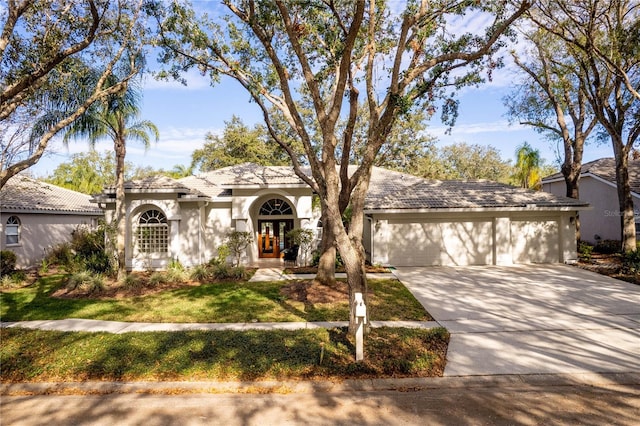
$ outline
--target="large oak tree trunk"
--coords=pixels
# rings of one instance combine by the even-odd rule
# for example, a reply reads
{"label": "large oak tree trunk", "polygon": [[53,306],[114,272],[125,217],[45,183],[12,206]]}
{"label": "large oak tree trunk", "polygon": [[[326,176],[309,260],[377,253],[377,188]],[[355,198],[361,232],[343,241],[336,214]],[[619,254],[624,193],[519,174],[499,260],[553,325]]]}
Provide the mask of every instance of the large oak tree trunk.
{"label": "large oak tree trunk", "polygon": [[321,253],[318,265],[318,270],[315,279],[317,282],[323,285],[331,285],[335,284],[335,265],[336,255],[335,236],[333,232],[333,228],[327,215],[322,215],[322,226]]}
{"label": "large oak tree trunk", "polygon": [[[570,141],[565,141],[565,161],[562,166],[561,169],[565,182],[566,188],[566,196],[575,199],[579,199],[579,183],[581,172],[583,154],[584,138],[580,139],[576,138],[573,150]],[[581,239],[579,215],[577,213],[576,218],[576,240],[580,241]]]}
{"label": "large oak tree trunk", "polygon": [[628,161],[628,153],[621,141],[614,141],[614,148],[616,167],[617,190],[618,196],[621,225],[621,238],[622,244],[620,249],[624,252],[636,250],[636,233],[634,207],[629,180]]}

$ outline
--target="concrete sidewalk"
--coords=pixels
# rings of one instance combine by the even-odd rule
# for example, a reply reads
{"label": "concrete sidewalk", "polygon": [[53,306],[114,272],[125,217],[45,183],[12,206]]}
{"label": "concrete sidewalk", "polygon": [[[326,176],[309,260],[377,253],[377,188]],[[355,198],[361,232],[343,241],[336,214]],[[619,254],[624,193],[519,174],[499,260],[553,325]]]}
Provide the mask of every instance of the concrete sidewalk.
{"label": "concrete sidewalk", "polygon": [[[262,323],[258,322],[244,323],[152,323],[107,321],[71,318],[62,320],[44,320],[9,322],[0,322],[0,328],[22,328],[54,331],[89,332],[104,332],[116,334],[135,332],[180,331],[195,330],[234,330],[238,331],[249,330],[292,330],[326,328],[347,327],[348,321],[318,322],[269,322]],[[371,321],[371,328],[385,327],[430,328],[439,327],[438,323],[434,321]]]}

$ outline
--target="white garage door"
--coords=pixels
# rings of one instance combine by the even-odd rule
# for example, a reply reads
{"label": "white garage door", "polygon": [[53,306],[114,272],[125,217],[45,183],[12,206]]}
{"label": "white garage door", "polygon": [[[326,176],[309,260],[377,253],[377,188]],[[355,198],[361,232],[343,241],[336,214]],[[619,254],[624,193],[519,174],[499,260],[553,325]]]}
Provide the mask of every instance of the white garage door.
{"label": "white garage door", "polygon": [[493,227],[491,221],[467,222],[413,222],[389,221],[390,239],[389,264],[396,266],[433,266],[476,265],[491,264],[493,260]]}
{"label": "white garage door", "polygon": [[513,263],[555,263],[559,262],[559,229],[558,222],[554,220],[547,221],[511,221],[511,239]]}

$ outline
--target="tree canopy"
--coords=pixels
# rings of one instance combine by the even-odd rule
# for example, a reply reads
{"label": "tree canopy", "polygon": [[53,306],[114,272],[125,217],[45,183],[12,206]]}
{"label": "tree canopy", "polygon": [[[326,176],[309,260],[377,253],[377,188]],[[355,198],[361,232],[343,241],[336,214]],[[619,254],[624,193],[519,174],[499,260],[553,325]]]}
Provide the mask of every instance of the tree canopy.
{"label": "tree canopy", "polygon": [[[229,0],[223,2],[228,16],[206,15],[181,2],[148,4],[148,11],[156,16],[159,30],[158,45],[163,49],[161,58],[167,65],[163,75],[181,79],[184,71],[195,68],[208,75],[214,84],[223,76],[228,76],[240,83],[261,110],[271,137],[289,154],[296,172],[319,196],[323,217],[323,234],[331,233],[344,262],[352,302],[356,292],[367,294],[362,241],[364,200],[374,162],[401,117],[413,109],[440,110],[441,119],[451,126],[457,115],[456,89],[481,82],[483,70],[496,68],[500,63],[493,55],[502,45],[500,41],[512,23],[530,7],[529,1],[462,2],[445,0],[434,3],[428,1],[386,4],[366,0],[338,2],[317,0],[308,2]],[[363,106],[368,112],[366,145],[359,155],[359,165],[353,174],[347,172],[355,148],[354,131]],[[302,171],[296,148],[279,132],[274,122],[276,116],[284,121],[302,147],[311,170],[311,177]],[[486,25],[478,31],[453,30],[454,24],[464,28],[466,19],[475,14],[482,14]],[[342,222],[341,217],[348,204],[354,214],[347,230]],[[350,323],[353,331],[355,316],[352,308]]]}
{"label": "tree canopy", "polygon": [[256,124],[252,129],[245,125],[239,117],[233,116],[230,121],[226,121],[222,137],[208,132],[205,137],[206,141],[203,147],[192,152],[192,169],[197,169],[203,172],[246,162],[269,166],[290,165],[291,161],[286,152],[272,140],[264,126]]}
{"label": "tree canopy", "polygon": [[[45,152],[49,142],[57,133],[80,117],[92,104],[110,94],[117,93],[140,69],[135,59],[141,52],[145,43],[144,28],[141,22],[141,2],[107,2],[92,0],[65,2],[54,0],[37,1],[9,1],[6,7],[0,9],[2,28],[0,32],[0,149],[0,188],[12,176],[35,164]],[[123,62],[129,62],[129,71],[118,82],[105,86],[105,80]],[[34,123],[43,123],[39,118],[54,110],[56,116],[50,115],[45,128],[34,129]]]}

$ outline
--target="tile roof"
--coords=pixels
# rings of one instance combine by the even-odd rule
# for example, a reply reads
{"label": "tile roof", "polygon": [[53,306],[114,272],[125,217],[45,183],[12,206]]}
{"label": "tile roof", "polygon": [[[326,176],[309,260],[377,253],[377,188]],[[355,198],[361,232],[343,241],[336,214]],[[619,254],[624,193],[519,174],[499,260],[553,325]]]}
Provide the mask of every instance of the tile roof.
{"label": "tile roof", "polygon": [[[583,164],[581,170],[581,175],[591,174],[599,177],[615,185],[616,183],[616,167],[615,158],[603,158]],[[630,183],[632,192],[640,193],[640,160],[636,160],[630,159],[628,165]],[[555,174],[548,176],[543,179],[543,182],[546,181],[563,178],[562,173],[555,173]]]}
{"label": "tile roof", "polygon": [[[409,184],[392,192],[382,191],[375,195],[370,192],[367,196],[365,203],[365,210],[439,209],[522,208],[533,206],[538,208],[561,207],[580,207],[589,205],[583,201],[562,197],[558,197],[548,193],[523,189],[500,183],[483,180],[450,180],[446,181],[430,180],[424,180],[418,178],[419,182]],[[402,182],[411,180],[402,175]],[[375,184],[372,178],[372,186]]]}
{"label": "tile roof", "polygon": [[102,210],[97,205],[90,202],[91,196],[81,193],[33,179],[22,175],[16,175],[10,179],[0,191],[0,210],[9,211],[39,211],[67,213],[85,213],[102,214]]}
{"label": "tile roof", "polygon": [[295,174],[293,167],[287,166],[264,166],[251,163],[242,163],[242,164],[226,167],[201,174],[199,177],[213,183],[218,186],[249,185],[305,185],[304,181]]}
{"label": "tile roof", "polygon": [[180,179],[179,182],[185,186],[197,191],[211,198],[226,197],[231,196],[231,190],[222,188],[217,185],[208,174],[203,174],[196,176],[190,176]]}
{"label": "tile roof", "polygon": [[[445,181],[427,180],[405,173],[374,167],[365,203],[365,210],[404,209],[445,209],[527,207],[531,205],[538,207],[572,207],[587,206],[584,202],[567,198],[557,197],[548,193],[531,191],[493,182],[480,180],[472,181]],[[128,183],[132,188],[143,189],[166,189],[191,191],[192,194],[205,195],[212,198],[230,197],[232,186],[256,186],[305,185],[304,181],[295,174],[292,167],[280,166],[270,167],[247,163],[239,164],[201,174],[176,180],[165,177],[155,177]],[[355,172],[355,166],[349,166],[349,173]],[[310,175],[310,170],[307,166],[302,171]]]}

